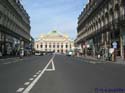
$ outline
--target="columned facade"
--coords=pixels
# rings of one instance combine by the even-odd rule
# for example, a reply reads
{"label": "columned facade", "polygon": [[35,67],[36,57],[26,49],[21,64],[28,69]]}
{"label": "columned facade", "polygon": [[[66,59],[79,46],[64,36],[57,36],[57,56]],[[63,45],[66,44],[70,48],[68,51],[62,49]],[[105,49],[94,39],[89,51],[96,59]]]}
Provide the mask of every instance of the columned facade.
{"label": "columned facade", "polygon": [[[110,48],[113,48],[113,42],[116,42],[117,44],[115,49],[116,51],[116,56],[118,56],[122,58],[124,58],[125,52],[125,0],[90,0],[89,2],[84,9],[80,15],[78,19],[78,27],[77,29],[78,33],[76,41],[76,43],[81,45],[82,47],[88,45],[91,52],[91,55],[95,55],[94,56],[100,52],[104,55],[106,56],[109,51]],[[86,47],[82,49],[87,51],[89,50],[84,49],[88,47]]]}
{"label": "columned facade", "polygon": [[60,33],[56,31],[53,31],[45,35],[41,35],[41,36],[37,38],[39,39],[35,41],[35,45],[34,46],[35,50],[40,51],[52,52],[61,53],[67,53],[68,51],[72,51],[74,48],[74,44],[73,40],[72,40],[66,35]]}
{"label": "columned facade", "polygon": [[27,47],[30,41],[31,36],[30,35],[30,20],[29,16],[26,11],[23,7],[21,3],[20,4],[20,0],[0,0],[0,51],[4,57],[4,55],[16,55],[20,48],[25,49],[23,48]]}

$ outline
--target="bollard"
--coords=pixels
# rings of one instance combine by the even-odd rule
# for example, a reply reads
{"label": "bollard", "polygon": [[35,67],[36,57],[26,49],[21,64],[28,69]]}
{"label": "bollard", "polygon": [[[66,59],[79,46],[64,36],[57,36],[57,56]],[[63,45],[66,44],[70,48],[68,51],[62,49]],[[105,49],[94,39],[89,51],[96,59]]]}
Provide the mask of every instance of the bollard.
{"label": "bollard", "polygon": [[112,54],[112,60],[114,63],[114,51]]}

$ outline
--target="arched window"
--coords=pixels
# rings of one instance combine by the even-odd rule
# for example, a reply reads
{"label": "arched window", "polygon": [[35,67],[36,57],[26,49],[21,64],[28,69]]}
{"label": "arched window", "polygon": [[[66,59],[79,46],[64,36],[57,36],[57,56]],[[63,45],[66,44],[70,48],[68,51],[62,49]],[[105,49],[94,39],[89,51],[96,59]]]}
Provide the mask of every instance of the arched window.
{"label": "arched window", "polygon": [[59,48],[59,44],[58,43],[57,48]]}
{"label": "arched window", "polygon": [[39,48],[39,45],[37,43],[37,48]]}
{"label": "arched window", "polygon": [[65,47],[68,48],[68,47],[67,43]]}
{"label": "arched window", "polygon": [[55,43],[53,41],[52,46],[54,49],[55,47]]}
{"label": "arched window", "polygon": [[63,44],[62,43],[61,48],[63,48]]}
{"label": "arched window", "polygon": [[43,48],[43,45],[41,43],[40,47]]}
{"label": "arched window", "polygon": [[57,48],[59,48],[59,43],[57,43]]}

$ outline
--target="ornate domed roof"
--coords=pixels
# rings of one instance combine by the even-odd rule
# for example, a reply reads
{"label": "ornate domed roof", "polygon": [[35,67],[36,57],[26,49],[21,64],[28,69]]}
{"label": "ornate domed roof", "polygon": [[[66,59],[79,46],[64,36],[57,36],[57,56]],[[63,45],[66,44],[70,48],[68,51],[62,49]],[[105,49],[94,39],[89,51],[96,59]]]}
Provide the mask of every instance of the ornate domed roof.
{"label": "ornate domed roof", "polygon": [[47,34],[41,34],[37,39],[37,41],[43,41],[41,40],[46,41],[46,40],[53,41],[57,41],[55,40],[59,41],[63,41],[67,40],[71,41],[68,35],[66,34],[64,34],[58,31],[54,30],[52,31]]}
{"label": "ornate domed roof", "polygon": [[54,36],[58,36],[62,35],[62,34],[55,30],[54,30],[50,32],[46,35]]}

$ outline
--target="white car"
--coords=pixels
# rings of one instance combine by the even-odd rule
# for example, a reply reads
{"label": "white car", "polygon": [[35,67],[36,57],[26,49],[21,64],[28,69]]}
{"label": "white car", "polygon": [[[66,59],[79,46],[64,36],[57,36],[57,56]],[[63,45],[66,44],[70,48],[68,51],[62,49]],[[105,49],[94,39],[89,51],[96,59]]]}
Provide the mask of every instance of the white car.
{"label": "white car", "polygon": [[36,52],[35,53],[36,56],[40,56],[41,54],[42,53],[38,51]]}
{"label": "white car", "polygon": [[68,51],[66,55],[68,56],[72,56],[73,54],[72,50],[71,52],[70,50],[69,53]]}

